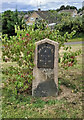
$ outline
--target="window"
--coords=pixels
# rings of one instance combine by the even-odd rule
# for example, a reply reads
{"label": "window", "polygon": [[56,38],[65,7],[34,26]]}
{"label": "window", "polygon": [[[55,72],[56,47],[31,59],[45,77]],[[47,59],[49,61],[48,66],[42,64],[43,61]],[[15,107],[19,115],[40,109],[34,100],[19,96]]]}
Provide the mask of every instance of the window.
{"label": "window", "polygon": [[29,19],[32,21],[36,20],[32,17]]}

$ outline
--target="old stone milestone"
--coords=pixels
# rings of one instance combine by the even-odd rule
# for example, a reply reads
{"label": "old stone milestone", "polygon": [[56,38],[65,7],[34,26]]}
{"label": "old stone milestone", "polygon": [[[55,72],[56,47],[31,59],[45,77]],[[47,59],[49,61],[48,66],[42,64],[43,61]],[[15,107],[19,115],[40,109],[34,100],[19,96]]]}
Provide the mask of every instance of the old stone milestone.
{"label": "old stone milestone", "polygon": [[52,96],[56,96],[58,93],[58,43],[53,41],[46,38],[47,39],[42,40],[38,42],[36,42],[35,55],[34,62],[35,66],[33,70],[33,73],[34,79],[32,83],[32,95],[35,96],[39,96],[37,97],[43,96],[41,97]]}
{"label": "old stone milestone", "polygon": [[37,57],[38,55],[37,66],[39,68],[53,68],[54,66],[54,54],[55,46],[48,43],[44,43],[40,45],[38,45],[38,53]]}

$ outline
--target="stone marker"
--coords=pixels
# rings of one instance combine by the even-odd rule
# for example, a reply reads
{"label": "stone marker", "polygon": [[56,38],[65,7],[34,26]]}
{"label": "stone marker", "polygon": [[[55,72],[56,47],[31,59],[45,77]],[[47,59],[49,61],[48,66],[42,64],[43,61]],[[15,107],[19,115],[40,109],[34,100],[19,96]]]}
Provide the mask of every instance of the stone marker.
{"label": "stone marker", "polygon": [[44,97],[49,96],[56,96],[58,93],[58,43],[53,41],[46,38],[46,39],[36,42],[35,55],[34,62],[35,66],[33,70],[33,73],[34,79],[32,83],[32,96]]}

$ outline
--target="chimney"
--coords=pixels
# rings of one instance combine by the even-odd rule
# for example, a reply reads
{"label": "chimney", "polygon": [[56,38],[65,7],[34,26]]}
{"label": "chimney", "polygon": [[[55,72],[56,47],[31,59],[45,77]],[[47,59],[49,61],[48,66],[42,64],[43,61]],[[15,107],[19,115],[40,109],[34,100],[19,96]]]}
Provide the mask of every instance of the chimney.
{"label": "chimney", "polygon": [[42,9],[38,8],[38,12],[41,12],[41,10]]}

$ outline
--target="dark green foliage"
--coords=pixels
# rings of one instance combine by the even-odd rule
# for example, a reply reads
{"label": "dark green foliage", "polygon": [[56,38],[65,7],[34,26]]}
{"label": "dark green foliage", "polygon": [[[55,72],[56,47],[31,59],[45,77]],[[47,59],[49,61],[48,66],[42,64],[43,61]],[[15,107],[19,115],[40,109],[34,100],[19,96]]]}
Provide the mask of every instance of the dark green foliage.
{"label": "dark green foliage", "polygon": [[81,33],[83,33],[84,32],[84,28],[83,19],[84,17],[80,17],[78,16],[74,18],[73,18],[69,16],[65,16],[67,17],[63,17],[62,21],[54,27],[61,32],[65,33],[66,32],[70,32],[74,30],[76,31],[76,34]]}
{"label": "dark green foliage", "polygon": [[84,5],[83,7],[78,9],[78,13],[83,12],[84,8]]}
{"label": "dark green foliage", "polygon": [[10,10],[5,11],[2,15],[2,34],[8,34],[8,36],[11,36],[16,35],[15,32],[15,25],[17,25],[21,28],[19,29],[23,29],[25,25],[25,23],[22,16],[21,19],[19,16],[18,18],[18,13],[17,8],[15,12],[14,12]]}
{"label": "dark green foliage", "polygon": [[47,29],[46,28],[46,24],[47,24],[45,20],[37,19],[36,18],[34,30],[38,29],[43,30]]}
{"label": "dark green foliage", "polygon": [[60,10],[64,10],[66,8],[63,4],[60,8]]}
{"label": "dark green foliage", "polygon": [[74,6],[67,5],[66,8],[63,4],[59,9],[56,9],[57,12],[61,10],[64,10],[75,9],[77,10],[78,9]]}

